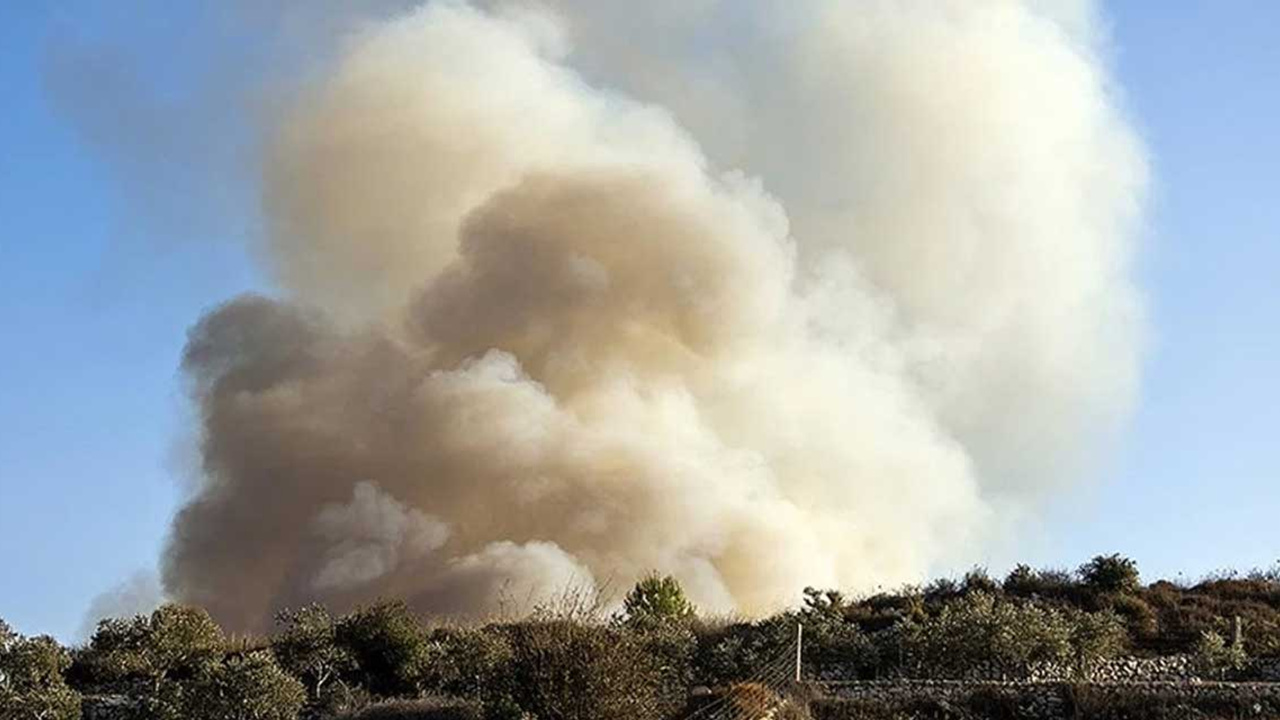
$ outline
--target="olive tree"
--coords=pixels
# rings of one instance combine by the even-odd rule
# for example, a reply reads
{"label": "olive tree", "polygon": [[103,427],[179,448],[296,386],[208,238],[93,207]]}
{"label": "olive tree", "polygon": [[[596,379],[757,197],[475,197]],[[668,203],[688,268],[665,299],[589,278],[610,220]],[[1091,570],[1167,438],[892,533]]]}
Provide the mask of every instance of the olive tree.
{"label": "olive tree", "polygon": [[255,651],[236,656],[230,656],[207,668],[189,683],[182,697],[183,717],[189,720],[295,720],[306,699],[306,692],[300,682],[282,670],[275,662],[271,654],[265,651]]}
{"label": "olive tree", "polygon": [[80,717],[80,699],[78,694],[67,686],[63,674],[70,664],[69,653],[49,636],[24,638],[13,631],[0,620],[0,720],[70,720]]}
{"label": "olive tree", "polygon": [[149,615],[140,615],[130,619],[109,619],[101,621],[87,646],[76,659],[89,685],[114,691],[127,691],[133,684],[142,683],[147,685],[153,694],[160,692],[162,685],[175,677],[190,677],[218,659],[223,651],[225,639],[221,630],[204,609],[182,605],[170,604],[158,608]]}
{"label": "olive tree", "polygon": [[1023,674],[1039,663],[1061,662],[1071,655],[1071,629],[1066,617],[1056,609],[998,599],[986,593],[974,592],[946,603],[937,614],[922,621],[910,623],[904,634],[905,649],[918,671],[930,676],[963,677],[985,664],[1002,674]]}
{"label": "olive tree", "polygon": [[283,629],[273,638],[272,647],[276,660],[286,670],[305,684],[308,693],[314,699],[320,698],[330,683],[342,682],[343,677],[355,669],[355,661],[350,650],[337,642],[337,622],[323,606],[311,605],[295,611],[282,611],[276,619]]}
{"label": "olive tree", "polygon": [[356,667],[355,674],[361,685],[375,694],[387,697],[416,695],[430,659],[430,647],[423,629],[409,608],[402,602],[380,602],[373,605],[361,608],[341,619],[335,627],[335,637],[339,645],[354,661]]}

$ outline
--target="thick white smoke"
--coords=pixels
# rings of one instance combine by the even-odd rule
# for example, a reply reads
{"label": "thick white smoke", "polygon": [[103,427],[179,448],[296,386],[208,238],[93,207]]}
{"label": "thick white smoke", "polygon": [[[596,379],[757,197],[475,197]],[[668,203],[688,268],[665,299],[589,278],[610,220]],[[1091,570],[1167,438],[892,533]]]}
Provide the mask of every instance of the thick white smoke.
{"label": "thick white smoke", "polygon": [[960,559],[986,539],[998,513],[1069,475],[1123,418],[1136,384],[1142,322],[1128,267],[1145,178],[1140,149],[1118,113],[1096,50],[1096,20],[1088,5],[1005,0],[612,2],[559,0],[547,4],[438,2],[354,33],[340,63],[306,90],[279,122],[265,167],[268,234],[262,250],[288,299],[242,298],[210,313],[193,332],[186,359],[204,421],[205,484],[176,519],[164,577],[173,596],[205,604],[232,627],[260,627],[278,607],[318,598],[342,606],[384,595],[407,596],[420,609],[473,615],[492,611],[503,595],[535,601],[574,585],[629,582],[652,568],[677,575],[703,608],[758,613],[791,602],[806,584],[861,588],[916,579],[933,564]]}

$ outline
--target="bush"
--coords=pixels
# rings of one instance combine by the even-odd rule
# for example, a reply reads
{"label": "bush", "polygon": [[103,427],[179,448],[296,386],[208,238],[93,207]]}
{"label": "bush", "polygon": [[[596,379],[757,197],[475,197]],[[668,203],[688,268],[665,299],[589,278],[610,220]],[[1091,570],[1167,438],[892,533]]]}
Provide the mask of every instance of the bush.
{"label": "bush", "polygon": [[197,675],[221,657],[225,640],[222,631],[204,609],[171,604],[160,607],[149,615],[141,615],[128,619],[108,619],[100,622],[87,647],[76,654],[69,676],[75,685],[90,691],[123,694],[159,694],[167,681],[181,681]]}
{"label": "bush", "polygon": [[543,720],[641,720],[662,718],[674,711],[663,691],[661,671],[630,634],[618,629],[563,621],[521,623],[503,628],[514,652],[506,684],[515,702],[523,711]]}
{"label": "bush", "polygon": [[1002,588],[1006,593],[1023,597],[1029,597],[1038,593],[1040,589],[1039,577],[1035,570],[1024,564],[1019,564],[1013,568],[1003,581]]}
{"label": "bush", "polygon": [[257,651],[239,656],[231,656],[210,668],[187,687],[182,700],[184,710],[183,717],[192,720],[295,720],[306,699],[306,693],[301,683],[280,668],[267,651]]}
{"label": "bush", "polygon": [[1096,662],[1117,656],[1128,646],[1128,638],[1122,619],[1112,611],[1088,612],[1072,609],[1068,614],[1070,633],[1070,643],[1077,673],[1083,676]]}
{"label": "bush", "polygon": [[991,578],[986,569],[981,567],[975,567],[965,574],[961,582],[961,591],[966,594],[977,593],[982,593],[990,595],[1000,594],[1001,586],[995,580]]}
{"label": "bush", "polygon": [[632,627],[643,628],[668,623],[685,621],[695,616],[695,608],[686,597],[682,588],[674,577],[651,574],[638,582],[624,599],[624,622]]}
{"label": "bush", "polygon": [[938,615],[903,629],[906,653],[919,673],[932,677],[962,678],[973,674],[977,668],[989,665],[1002,674],[1023,675],[1035,664],[1045,662],[1064,662],[1071,654],[1071,626],[1064,614],[1056,609],[998,599],[983,593],[975,593],[947,603]]}
{"label": "bush", "polygon": [[1130,636],[1138,641],[1150,639],[1158,635],[1159,631],[1158,617],[1154,609],[1142,597],[1131,595],[1118,595],[1111,600],[1111,607],[1122,619]]}
{"label": "bush", "polygon": [[425,692],[436,695],[475,698],[491,705],[510,702],[509,676],[514,654],[510,641],[500,627],[475,628],[438,628],[428,635],[428,660],[422,679],[422,687]]}
{"label": "bush", "polygon": [[1131,593],[1141,589],[1140,576],[1135,562],[1118,554],[1096,556],[1089,562],[1081,566],[1079,573],[1086,586],[1099,592],[1110,593]]}
{"label": "bush", "polygon": [[371,606],[361,608],[341,619],[335,629],[335,639],[338,645],[355,663],[354,679],[361,685],[376,695],[384,697],[412,696],[418,694],[420,683],[425,674],[430,651],[425,635],[415,616],[403,602],[380,602]]}
{"label": "bush", "polygon": [[72,720],[80,717],[80,695],[65,684],[63,673],[70,664],[69,653],[52,638],[47,636],[24,638],[15,633],[0,620],[0,720],[27,718],[43,720]]}
{"label": "bush", "polygon": [[1198,673],[1205,677],[1222,679],[1241,671],[1248,665],[1248,657],[1242,645],[1227,642],[1220,634],[1212,631],[1205,631],[1195,647],[1194,657]]}
{"label": "bush", "polygon": [[776,616],[769,619],[756,622],[737,622],[725,624],[707,622],[698,624],[695,628],[697,643],[693,662],[695,676],[699,682],[714,686],[725,685],[749,680],[770,666],[790,647],[795,635],[795,618],[791,616]]}
{"label": "bush", "polygon": [[841,593],[834,591],[820,592],[808,587],[805,591],[805,608],[795,620],[804,627],[803,654],[805,676],[812,679],[827,680],[843,680],[874,677],[880,665],[878,649],[869,636],[851,619],[850,604]]}
{"label": "bush", "polygon": [[631,632],[631,641],[636,643],[640,652],[649,657],[657,673],[658,689],[656,695],[659,703],[665,707],[677,707],[685,701],[694,679],[694,660],[697,644],[696,636],[688,625],[683,623],[665,625]]}
{"label": "bush", "polygon": [[331,709],[340,708],[348,704],[350,700],[344,679],[352,674],[356,668],[355,660],[348,648],[337,642],[337,623],[326,609],[318,605],[311,605],[296,611],[282,611],[276,619],[283,629],[272,639],[271,650],[280,666],[303,683],[313,704]]}

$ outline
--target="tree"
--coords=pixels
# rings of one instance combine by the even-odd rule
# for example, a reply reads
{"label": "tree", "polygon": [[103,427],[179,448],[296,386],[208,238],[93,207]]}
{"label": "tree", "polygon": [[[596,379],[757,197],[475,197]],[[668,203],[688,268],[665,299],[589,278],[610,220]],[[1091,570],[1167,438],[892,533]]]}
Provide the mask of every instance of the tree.
{"label": "tree", "polygon": [[660,576],[655,573],[646,576],[638,582],[624,599],[624,617],[627,625],[642,628],[690,619],[695,615],[695,608],[685,595],[683,589],[677,580],[671,576]]}
{"label": "tree", "polygon": [[429,658],[429,647],[421,627],[416,618],[403,602],[381,602],[359,609],[341,619],[336,626],[335,637],[339,645],[354,659],[361,684],[373,693],[388,697],[416,695]]}
{"label": "tree", "polygon": [[1086,612],[1073,609],[1069,616],[1071,628],[1070,640],[1076,661],[1075,670],[1081,677],[1087,676],[1090,668],[1095,662],[1116,656],[1124,650],[1128,642],[1128,635],[1122,618],[1111,609],[1098,612]]}
{"label": "tree", "polygon": [[849,616],[851,608],[848,600],[838,591],[831,590],[821,591],[806,587],[803,609],[795,619],[804,626],[804,659],[808,674],[818,679],[847,680],[875,674],[879,664],[878,652],[873,642]]}
{"label": "tree", "polygon": [[990,577],[986,569],[982,567],[975,567],[965,574],[961,582],[961,588],[964,593],[973,593],[978,592],[996,596],[1001,590],[1000,584]]}
{"label": "tree", "polygon": [[1128,593],[1136,591],[1141,588],[1139,571],[1135,562],[1118,554],[1098,555],[1079,569],[1079,573],[1086,586],[1097,591],[1109,593]]}
{"label": "tree", "polygon": [[1232,671],[1241,671],[1247,664],[1249,659],[1241,643],[1228,643],[1219,633],[1210,630],[1202,632],[1193,654],[1198,671],[1207,677],[1220,678]]}
{"label": "tree", "polygon": [[198,670],[218,658],[223,651],[225,640],[221,629],[204,609],[185,605],[167,604],[153,611],[148,620],[147,629],[146,658],[156,683],[162,682],[176,672],[184,670]]}
{"label": "tree", "polygon": [[132,716],[154,720],[185,720],[190,717],[188,691],[192,682],[205,675],[223,658],[226,641],[220,628],[202,608],[171,604],[158,608],[149,615],[141,615],[128,619],[109,619],[101,621],[87,647],[77,652],[70,675],[80,688],[129,697]]}
{"label": "tree", "polygon": [[295,611],[281,611],[276,620],[284,629],[272,640],[272,650],[279,665],[304,683],[311,698],[318,701],[328,684],[335,681],[341,682],[343,676],[352,672],[357,666],[350,650],[337,642],[337,624],[327,609],[319,605],[310,605]]}
{"label": "tree", "polygon": [[184,717],[190,720],[295,720],[306,699],[306,692],[300,682],[283,671],[267,651],[255,651],[239,656],[230,656],[208,668],[191,681],[183,695]]}
{"label": "tree", "polygon": [[671,698],[663,691],[663,676],[656,660],[637,640],[636,635],[621,628],[559,620],[546,622],[528,622],[505,627],[513,653],[508,681],[511,693],[518,707],[526,713],[542,720],[655,720],[672,715],[682,698],[670,705]]}
{"label": "tree", "polygon": [[1026,564],[1019,564],[1011,570],[1003,582],[1002,589],[1009,594],[1023,596],[1029,596],[1035,594],[1039,588],[1039,577],[1035,570]]}
{"label": "tree", "polygon": [[963,677],[988,664],[1003,674],[1024,674],[1038,663],[1060,662],[1070,656],[1070,625],[1061,611],[1032,604],[1003,601],[985,593],[975,592],[946,603],[938,614],[919,623],[913,623],[906,629],[904,644],[918,670],[929,676]]}
{"label": "tree", "polygon": [[49,636],[25,638],[14,632],[0,620],[0,720],[72,720],[80,717],[80,696],[66,685],[63,674],[70,664],[69,653]]}

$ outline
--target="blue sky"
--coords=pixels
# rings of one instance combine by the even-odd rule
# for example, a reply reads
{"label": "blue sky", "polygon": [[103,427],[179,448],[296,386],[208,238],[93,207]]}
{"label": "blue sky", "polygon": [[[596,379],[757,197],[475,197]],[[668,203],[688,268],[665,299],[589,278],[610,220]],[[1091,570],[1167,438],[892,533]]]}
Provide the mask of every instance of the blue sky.
{"label": "blue sky", "polygon": [[[92,3],[14,3],[0,12],[0,312],[0,548],[0,615],[21,630],[74,638],[89,599],[136,571],[152,568],[191,461],[178,361],[187,328],[202,310],[238,292],[262,286],[243,250],[254,219],[234,210],[252,196],[252,182],[236,175],[234,154],[243,150],[244,120],[209,100],[255,65],[252,55],[226,48],[254,43],[184,3]],[[1129,110],[1150,150],[1156,182],[1141,273],[1154,329],[1142,401],[1110,471],[1051,504],[1016,556],[1039,565],[1073,566],[1094,553],[1118,551],[1136,558],[1148,577],[1274,564],[1280,557],[1280,373],[1280,67],[1280,5],[1269,0],[1177,1],[1110,3],[1115,67]],[[122,143],[113,106],[146,107],[141,100],[160,104],[166,116],[187,118],[180,128],[143,125]],[[58,60],[70,53],[134,71],[150,91],[136,97],[128,77],[102,72],[83,78]],[[184,143],[180,133],[201,132],[201,143]],[[229,68],[211,61],[237,57]]]}

